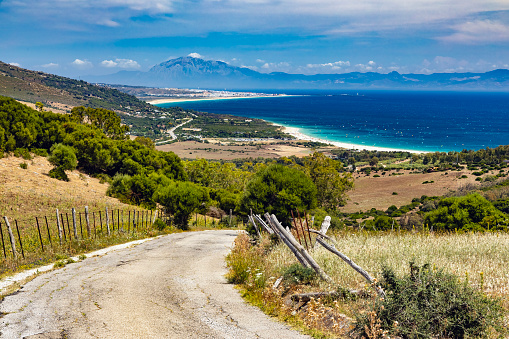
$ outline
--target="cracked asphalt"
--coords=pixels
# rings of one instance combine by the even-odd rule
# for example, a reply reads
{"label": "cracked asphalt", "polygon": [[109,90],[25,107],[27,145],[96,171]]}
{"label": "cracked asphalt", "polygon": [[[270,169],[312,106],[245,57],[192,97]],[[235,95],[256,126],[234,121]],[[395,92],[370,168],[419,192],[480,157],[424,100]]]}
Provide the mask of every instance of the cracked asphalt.
{"label": "cracked asphalt", "polygon": [[5,297],[0,306],[0,338],[43,338],[47,339],[72,338],[309,338],[271,319],[255,307],[245,304],[235,287],[227,283],[224,277],[226,271],[224,259],[239,232],[230,230],[219,230],[173,234],[155,239],[130,248],[114,251],[102,256],[90,258],[41,275],[26,284],[15,294]]}

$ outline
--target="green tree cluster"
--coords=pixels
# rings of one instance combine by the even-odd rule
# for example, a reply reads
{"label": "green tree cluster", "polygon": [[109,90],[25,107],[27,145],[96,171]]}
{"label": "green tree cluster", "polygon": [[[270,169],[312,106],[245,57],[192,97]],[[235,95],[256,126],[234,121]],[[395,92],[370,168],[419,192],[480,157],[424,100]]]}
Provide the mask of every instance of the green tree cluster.
{"label": "green tree cluster", "polygon": [[477,193],[473,193],[462,197],[452,197],[441,199],[438,203],[437,208],[425,214],[424,223],[428,227],[432,227],[436,230],[477,230],[481,231],[489,229],[506,229],[508,222],[508,216],[499,210],[489,201]]}

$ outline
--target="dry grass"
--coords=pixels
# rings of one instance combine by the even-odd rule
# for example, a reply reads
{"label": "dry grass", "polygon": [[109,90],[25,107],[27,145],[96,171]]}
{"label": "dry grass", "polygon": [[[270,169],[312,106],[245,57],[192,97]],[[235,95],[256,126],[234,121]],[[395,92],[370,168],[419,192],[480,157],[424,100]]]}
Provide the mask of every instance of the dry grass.
{"label": "dry grass", "polygon": [[[459,279],[491,296],[501,298],[503,307],[509,312],[509,233],[457,233],[443,234],[400,232],[357,232],[345,231],[334,236],[338,243],[335,247],[374,276],[379,278],[382,266],[390,266],[400,277],[409,272],[409,262],[413,261],[418,265],[429,263],[434,267],[456,275]],[[334,286],[319,280],[313,285],[295,287],[288,291],[282,289],[274,290],[271,286],[276,279],[281,276],[284,269],[297,261],[288,248],[281,243],[263,256],[256,255],[256,250],[249,250],[245,240],[242,244],[246,258],[245,266],[252,272],[246,280],[248,298],[263,308],[272,305],[269,312],[284,318],[292,315],[301,317],[301,324],[317,330],[328,332],[330,336],[343,336],[351,323],[343,314],[352,317],[368,308],[371,299],[327,301],[313,301],[296,313],[295,305],[285,304],[285,296],[295,293],[318,291],[330,291],[338,288],[371,290],[364,279],[342,260],[322,248],[310,252],[324,271],[334,279]],[[256,273],[266,282],[264,289],[255,289]],[[256,298],[265,299],[261,301]]]}

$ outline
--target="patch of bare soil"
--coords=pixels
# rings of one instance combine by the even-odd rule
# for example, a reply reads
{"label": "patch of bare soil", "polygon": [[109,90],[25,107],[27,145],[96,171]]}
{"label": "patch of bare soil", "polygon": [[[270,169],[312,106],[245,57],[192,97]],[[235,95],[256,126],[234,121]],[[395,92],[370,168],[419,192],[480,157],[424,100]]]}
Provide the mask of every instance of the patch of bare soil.
{"label": "patch of bare soil", "polygon": [[[440,196],[452,191],[454,191],[468,184],[478,184],[475,180],[475,176],[471,175],[471,171],[465,170],[458,172],[448,172],[447,176],[444,172],[440,172],[413,174],[408,171],[388,171],[384,176],[374,177],[377,173],[366,176],[363,174],[357,174],[354,176],[355,184],[354,189],[348,193],[350,199],[345,207],[340,209],[344,212],[350,212],[364,211],[374,208],[381,210],[385,210],[392,205],[399,207],[410,203],[413,198],[419,198],[423,195],[432,196]],[[403,173],[403,175],[390,175],[393,173]],[[461,178],[464,174],[468,178]]]}
{"label": "patch of bare soil", "polygon": [[[46,158],[38,156],[31,160],[25,160],[21,158],[9,157],[0,159],[0,203],[0,215],[20,219],[29,219],[35,216],[55,214],[55,208],[64,209],[76,208],[82,210],[86,205],[93,209],[99,209],[106,205],[117,208],[124,205],[116,199],[106,196],[107,183],[100,183],[99,180],[77,171],[68,171],[69,182],[60,181],[49,177],[48,174],[52,166]],[[27,169],[21,169],[20,164],[27,163]]]}
{"label": "patch of bare soil", "polygon": [[273,142],[261,142],[254,145],[227,145],[223,143],[203,143],[192,141],[186,141],[165,145],[157,146],[156,149],[163,151],[171,151],[175,153],[180,157],[184,159],[197,159],[202,158],[210,160],[230,160],[242,158],[258,158],[256,157],[273,158],[288,157],[293,155],[301,157],[311,154],[313,149],[300,146],[296,144],[290,145],[284,145]]}

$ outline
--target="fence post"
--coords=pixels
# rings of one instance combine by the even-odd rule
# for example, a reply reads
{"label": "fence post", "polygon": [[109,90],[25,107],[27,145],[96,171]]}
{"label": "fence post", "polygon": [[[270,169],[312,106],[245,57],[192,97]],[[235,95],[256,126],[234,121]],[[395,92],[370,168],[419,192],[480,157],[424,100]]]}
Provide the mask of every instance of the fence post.
{"label": "fence post", "polygon": [[63,212],[61,215],[60,213],[60,219],[63,230],[63,233],[64,241],[68,240],[66,238],[66,233],[65,224],[63,216]]}
{"label": "fence post", "polygon": [[85,213],[86,225],[88,238],[90,238],[91,229],[90,224],[89,215],[89,211],[88,206],[85,206]]}
{"label": "fence post", "polygon": [[18,224],[16,219],[15,222],[17,232],[21,250],[23,259],[25,259],[23,245],[22,247],[22,242],[20,234]]}
{"label": "fence post", "polygon": [[128,234],[130,231],[130,224],[131,216],[130,218],[131,214],[131,212],[129,209],[128,214]]}
{"label": "fence post", "polygon": [[75,208],[72,208],[72,215],[73,225],[73,229],[74,235],[76,240],[78,240],[77,224],[76,219],[76,212]]}
{"label": "fence post", "polygon": [[94,234],[94,238],[98,238],[97,237],[96,225],[95,212],[92,213],[93,219]]}
{"label": "fence post", "polygon": [[43,240],[42,239],[40,228],[38,220],[38,217],[36,217],[36,222],[39,236],[40,240],[41,246],[42,251],[44,252]]}
{"label": "fence post", "polygon": [[50,245],[51,249],[52,247],[52,243],[50,231],[48,222],[47,217],[48,216],[45,216],[45,220],[47,228],[48,238]]}
{"label": "fence post", "polygon": [[4,220],[6,224],[10,239],[11,243],[11,246],[13,254],[14,259],[17,259],[16,247],[15,243],[15,239],[9,222],[7,217],[5,216],[4,215]]}
{"label": "fence post", "polygon": [[77,213],[79,214],[79,218],[80,230],[81,239],[85,238],[83,236],[82,218],[82,214],[81,212]]}
{"label": "fence post", "polygon": [[121,218],[122,230],[125,231],[124,228],[124,210],[122,210],[121,214]]}
{"label": "fence post", "polygon": [[4,255],[4,258],[6,258],[6,252],[5,247],[3,234],[1,222],[0,223],[0,234],[2,242],[2,246]]}
{"label": "fence post", "polygon": [[153,214],[152,223],[153,224],[154,224],[156,219],[157,213],[157,207]]}
{"label": "fence post", "polygon": [[[141,215],[141,225],[143,228],[144,224],[144,218],[143,220],[144,214],[142,210]],[[146,229],[146,224],[145,227]],[[140,213],[139,211],[138,213]]]}
{"label": "fence post", "polygon": [[56,216],[58,232],[60,243],[61,246],[62,244],[62,230],[60,222],[60,218],[58,208],[56,210]]}
{"label": "fence post", "polygon": [[117,233],[121,232],[120,231],[120,224],[121,226],[120,219],[120,209],[118,209],[117,212]]}
{"label": "fence post", "polygon": [[99,211],[100,224],[101,234],[103,229],[102,218],[102,213],[103,212]]}
{"label": "fence post", "polygon": [[112,233],[110,232],[109,219],[108,208],[106,205],[105,209],[106,215],[106,220],[107,232],[108,236]]}
{"label": "fence post", "polygon": [[115,230],[115,226],[114,213],[114,209],[111,210],[112,224],[112,228],[113,232]]}

